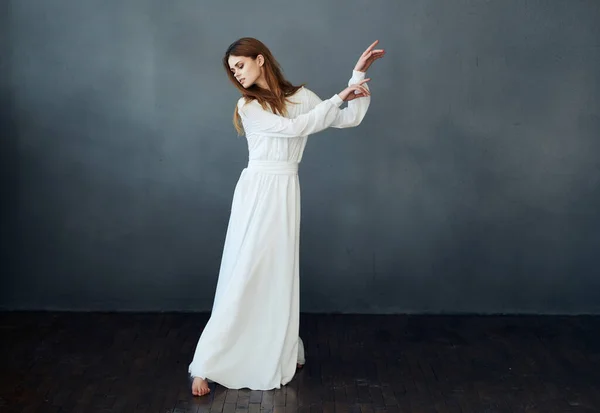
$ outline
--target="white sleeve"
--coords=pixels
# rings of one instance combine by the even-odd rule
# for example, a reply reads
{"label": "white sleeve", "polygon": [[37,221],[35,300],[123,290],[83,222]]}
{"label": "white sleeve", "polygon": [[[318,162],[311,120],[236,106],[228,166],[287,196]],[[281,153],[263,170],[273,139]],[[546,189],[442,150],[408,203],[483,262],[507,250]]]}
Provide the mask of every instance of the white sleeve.
{"label": "white sleeve", "polygon": [[[369,107],[371,96],[366,96],[349,101],[347,107],[339,111],[337,117],[330,127],[338,128],[346,128],[358,126],[362,121]],[[358,83],[365,78],[365,74],[366,73],[354,70],[351,78],[348,83],[349,86]],[[310,101],[310,107],[314,107],[321,103],[321,99],[316,94],[309,89],[305,88],[308,94]],[[367,83],[364,83],[363,86],[369,89]]]}
{"label": "white sleeve", "polygon": [[290,138],[312,134],[323,130],[329,127],[337,118],[343,100],[336,94],[329,99],[320,102],[316,105],[308,112],[300,115],[295,118],[288,118],[273,113],[267,110],[263,109],[257,101],[253,101],[246,103],[241,98],[238,104],[238,112],[240,115],[246,136],[257,134],[264,136]]}

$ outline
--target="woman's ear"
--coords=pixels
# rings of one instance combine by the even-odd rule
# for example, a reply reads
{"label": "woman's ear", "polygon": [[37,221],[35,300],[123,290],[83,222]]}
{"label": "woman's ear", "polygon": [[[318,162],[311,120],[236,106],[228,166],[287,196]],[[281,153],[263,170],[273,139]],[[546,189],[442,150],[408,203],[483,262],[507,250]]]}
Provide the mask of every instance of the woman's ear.
{"label": "woman's ear", "polygon": [[264,65],[264,56],[261,54],[260,53],[257,57],[257,62],[260,68],[261,67]]}

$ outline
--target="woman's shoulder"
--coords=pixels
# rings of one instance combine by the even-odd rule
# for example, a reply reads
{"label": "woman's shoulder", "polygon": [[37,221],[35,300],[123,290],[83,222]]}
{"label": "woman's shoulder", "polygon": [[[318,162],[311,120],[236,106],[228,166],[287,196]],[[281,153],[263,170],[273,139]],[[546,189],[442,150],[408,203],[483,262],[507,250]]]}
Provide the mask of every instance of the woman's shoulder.
{"label": "woman's shoulder", "polygon": [[[314,94],[310,89],[303,85],[296,90],[296,92],[288,96],[286,99],[288,103],[296,104],[301,103],[306,101],[310,101]],[[242,110],[243,108],[256,107],[256,106],[262,108],[260,102],[256,99],[248,98],[241,96],[236,103],[238,110]]]}
{"label": "woman's shoulder", "polygon": [[260,105],[256,99],[248,99],[242,96],[238,99],[237,103],[237,107],[238,111],[242,111],[244,108],[251,107],[256,104],[260,106]]}
{"label": "woman's shoulder", "polygon": [[294,94],[290,96],[291,100],[296,103],[304,102],[306,101],[310,101],[311,98],[314,93],[313,91],[304,85],[303,85],[299,87],[299,88]]}
{"label": "woman's shoulder", "polygon": [[240,108],[246,104],[248,102],[245,97],[244,98],[243,96],[238,99],[237,104],[238,108]]}

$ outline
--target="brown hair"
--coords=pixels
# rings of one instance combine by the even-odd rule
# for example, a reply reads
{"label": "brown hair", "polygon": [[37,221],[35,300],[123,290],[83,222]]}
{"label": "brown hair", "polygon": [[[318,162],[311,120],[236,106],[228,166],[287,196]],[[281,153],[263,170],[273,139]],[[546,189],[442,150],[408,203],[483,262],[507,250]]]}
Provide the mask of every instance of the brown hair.
{"label": "brown hair", "polygon": [[[247,103],[252,100],[257,100],[260,105],[265,109],[269,106],[273,113],[277,113],[283,116],[287,114],[285,106],[288,97],[296,93],[303,85],[295,86],[285,79],[281,67],[269,50],[263,43],[254,38],[249,37],[245,37],[237,40],[228,47],[223,58],[223,64],[230,80],[238,89]],[[264,74],[269,90],[263,89],[255,84],[246,89],[237,81],[229,66],[229,56],[236,56],[249,57],[256,59],[258,55],[264,56]],[[234,127],[241,136],[243,133],[243,128],[236,104],[233,119]]]}

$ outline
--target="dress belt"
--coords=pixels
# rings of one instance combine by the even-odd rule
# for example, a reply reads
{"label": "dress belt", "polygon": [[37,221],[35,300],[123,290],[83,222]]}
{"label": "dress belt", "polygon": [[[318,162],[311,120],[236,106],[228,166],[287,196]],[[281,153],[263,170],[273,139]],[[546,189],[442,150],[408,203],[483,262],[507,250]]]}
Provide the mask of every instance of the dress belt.
{"label": "dress belt", "polygon": [[282,161],[270,161],[250,160],[248,163],[248,170],[262,172],[272,174],[297,174],[298,170],[298,162]]}

